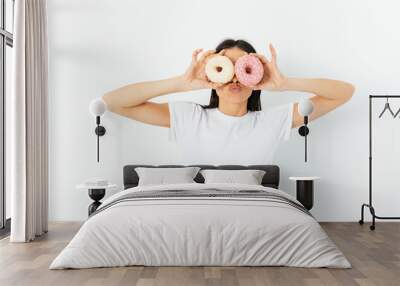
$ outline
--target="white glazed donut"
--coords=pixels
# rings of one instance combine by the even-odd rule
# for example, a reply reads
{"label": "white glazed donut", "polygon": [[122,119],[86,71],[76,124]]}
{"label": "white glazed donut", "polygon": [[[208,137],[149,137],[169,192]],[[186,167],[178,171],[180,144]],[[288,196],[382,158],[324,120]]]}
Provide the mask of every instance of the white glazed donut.
{"label": "white glazed donut", "polygon": [[227,82],[231,81],[234,75],[234,66],[232,62],[228,57],[220,55],[218,55],[209,59],[205,67],[205,71],[207,76],[209,80],[215,83],[227,83]]}

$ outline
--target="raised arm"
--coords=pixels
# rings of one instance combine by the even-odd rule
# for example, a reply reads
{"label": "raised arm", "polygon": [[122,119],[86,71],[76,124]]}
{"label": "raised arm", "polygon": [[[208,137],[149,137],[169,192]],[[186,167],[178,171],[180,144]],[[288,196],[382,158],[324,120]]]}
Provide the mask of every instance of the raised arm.
{"label": "raised arm", "polygon": [[168,103],[156,103],[148,101],[155,97],[168,94],[206,88],[216,88],[216,85],[208,81],[204,73],[204,69],[205,59],[215,52],[213,50],[205,52],[198,58],[199,53],[201,53],[202,49],[196,49],[192,55],[192,61],[188,69],[183,75],[167,79],[154,81],[143,82],[131,84],[106,93],[103,97],[109,111],[119,114],[123,116],[149,124],[161,126],[165,127],[169,127],[170,121]]}
{"label": "raised arm", "polygon": [[[312,93],[312,94],[316,95],[310,98],[314,106],[314,110],[309,117],[309,121],[314,120],[335,109],[349,100],[353,95],[355,89],[354,86],[349,83],[343,81],[327,79],[315,79],[293,78],[288,78],[283,86],[284,90],[293,90]],[[298,111],[298,103],[296,103],[293,108],[293,120],[292,127],[297,127],[303,124],[303,118]]]}
{"label": "raised arm", "polygon": [[108,110],[123,116],[149,124],[169,127],[169,116],[168,103],[158,103],[150,102],[149,100],[155,97],[171,93],[184,91],[184,85],[181,77],[174,77],[168,79],[136,83],[125,86],[109,92],[104,95],[103,99],[106,103]]}
{"label": "raised arm", "polygon": [[[278,68],[276,52],[273,46],[271,44],[269,47],[271,54],[271,60],[260,54],[254,54],[261,60],[264,65],[264,68],[270,72],[266,73],[260,84],[252,88],[255,89],[277,91],[295,91],[308,92],[314,94],[314,96],[309,99],[313,102],[314,110],[309,117],[309,122],[317,118],[318,118],[343,104],[351,98],[355,90],[354,86],[351,84],[343,81],[328,79],[316,79],[296,78],[284,77]],[[294,104],[292,127],[297,127],[303,124],[303,117],[298,112],[298,103]]]}

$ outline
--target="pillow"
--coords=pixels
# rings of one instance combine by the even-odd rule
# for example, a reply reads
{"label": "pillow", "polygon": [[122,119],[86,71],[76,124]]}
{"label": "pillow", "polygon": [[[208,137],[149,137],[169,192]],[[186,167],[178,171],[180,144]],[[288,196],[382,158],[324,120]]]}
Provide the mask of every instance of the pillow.
{"label": "pillow", "polygon": [[187,167],[165,168],[154,168],[140,167],[136,167],[135,170],[137,172],[139,179],[138,186],[151,185],[177,184],[190,183],[196,183],[194,179],[201,168],[197,167]]}
{"label": "pillow", "polygon": [[199,171],[204,178],[206,183],[231,183],[244,184],[257,185],[261,185],[264,176],[266,172],[262,170],[224,170],[207,169]]}

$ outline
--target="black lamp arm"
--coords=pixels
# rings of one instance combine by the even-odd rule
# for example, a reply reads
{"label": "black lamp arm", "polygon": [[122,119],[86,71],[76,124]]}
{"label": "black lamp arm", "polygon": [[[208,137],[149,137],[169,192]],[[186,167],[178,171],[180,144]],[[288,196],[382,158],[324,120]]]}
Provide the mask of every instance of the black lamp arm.
{"label": "black lamp arm", "polygon": [[309,128],[307,127],[308,121],[308,116],[304,116],[304,125],[301,126],[298,131],[301,136],[305,137],[305,162],[307,162],[307,136],[309,133]]}
{"label": "black lamp arm", "polygon": [[95,129],[95,133],[97,136],[97,162],[99,162],[99,137],[105,135],[106,131],[106,129],[102,126],[100,124],[100,116],[96,116],[96,123],[97,127]]}

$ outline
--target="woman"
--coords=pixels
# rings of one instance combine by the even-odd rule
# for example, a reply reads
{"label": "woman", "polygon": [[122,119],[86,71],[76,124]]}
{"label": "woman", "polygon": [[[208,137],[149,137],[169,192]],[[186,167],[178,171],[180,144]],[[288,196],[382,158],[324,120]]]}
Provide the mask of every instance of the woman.
{"label": "woman", "polygon": [[[309,117],[309,121],[316,119],[343,104],[351,98],[354,92],[354,88],[351,84],[341,81],[326,79],[310,79],[286,77],[278,69],[276,52],[272,45],[269,46],[271,54],[271,60],[260,54],[246,41],[227,39],[219,44],[215,50],[207,51],[199,55],[203,49],[196,49],[192,55],[192,61],[189,67],[183,75],[162,80],[131,84],[105,94],[102,99],[107,103],[108,110],[141,122],[169,128],[170,139],[178,143],[183,153],[183,164],[241,164],[245,165],[256,164],[272,164],[274,154],[281,141],[288,139],[290,134],[290,129],[300,126],[304,119],[298,112],[297,103],[292,103],[264,110],[261,109],[260,95],[261,91],[300,91],[315,94],[311,99],[314,106],[314,111]],[[228,84],[218,84],[208,81],[204,69],[207,60],[217,53],[229,57],[233,63],[242,56],[249,53],[253,54],[261,60],[266,71],[262,80],[258,85],[250,88],[239,83],[236,76]],[[199,89],[212,89],[210,103],[207,107],[191,102],[156,103],[148,101],[155,97],[171,93],[186,92]]]}

